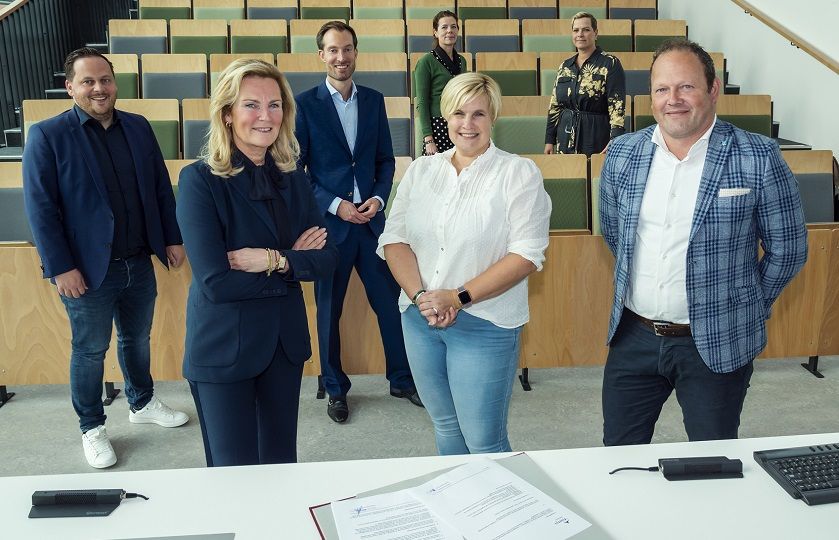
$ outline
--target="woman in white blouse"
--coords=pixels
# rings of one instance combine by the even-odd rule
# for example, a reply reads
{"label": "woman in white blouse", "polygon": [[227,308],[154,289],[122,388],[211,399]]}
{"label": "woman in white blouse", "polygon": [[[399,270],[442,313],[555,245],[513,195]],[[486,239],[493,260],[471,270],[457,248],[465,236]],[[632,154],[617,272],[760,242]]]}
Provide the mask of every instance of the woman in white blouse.
{"label": "woman in white blouse", "polygon": [[441,97],[441,110],[455,148],[413,161],[399,187],[383,234],[379,240],[378,254],[385,258],[402,291],[399,301],[408,360],[420,395],[434,424],[438,451],[441,455],[510,451],[507,433],[507,416],[518,359],[521,328],[528,320],[527,275],[541,269],[547,244],[551,206],[540,171],[532,161],[497,149],[489,137],[500,107],[501,96],[498,84],[485,74],[469,73],[456,76],[446,85]]}

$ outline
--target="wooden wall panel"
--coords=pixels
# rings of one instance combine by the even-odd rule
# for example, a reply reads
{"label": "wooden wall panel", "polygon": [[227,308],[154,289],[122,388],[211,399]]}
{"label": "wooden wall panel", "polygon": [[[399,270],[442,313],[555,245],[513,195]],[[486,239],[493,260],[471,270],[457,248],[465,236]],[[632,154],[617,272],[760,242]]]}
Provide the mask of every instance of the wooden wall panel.
{"label": "wooden wall panel", "polygon": [[808,261],[800,272],[787,286],[772,308],[772,315],[767,324],[768,345],[759,358],[770,358],[818,355],[820,322],[823,317],[825,292],[828,286],[831,252],[830,247],[833,230],[809,230],[808,235]]}
{"label": "wooden wall panel", "polygon": [[607,352],[605,343],[613,291],[612,281],[614,260],[601,236],[582,235],[564,236],[551,236],[543,271],[531,275],[529,283],[530,323],[525,326],[522,337],[521,366],[529,368],[604,364]]}
{"label": "wooden wall panel", "polygon": [[[613,259],[601,237],[584,234],[552,234],[543,271],[529,277],[530,322],[523,331],[520,365],[529,368],[604,364],[607,352],[605,341],[612,300]],[[70,333],[65,310],[52,285],[42,278],[37,253],[32,246],[3,246],[0,255],[0,385],[41,384],[64,384],[69,378]],[[839,229],[820,228],[809,230],[809,262],[778,299],[768,325],[769,345],[761,358],[839,354]],[[181,379],[186,300],[191,274],[188,266],[168,272],[156,261],[158,292],[152,336],[152,375],[159,380]],[[348,374],[384,373],[384,358],[378,326],[356,273],[352,274],[341,324],[343,363]],[[314,355],[304,368],[304,375],[316,375],[320,372],[317,341],[315,304],[312,283],[303,285]],[[106,380],[123,380],[115,357],[115,338],[106,358]]]}

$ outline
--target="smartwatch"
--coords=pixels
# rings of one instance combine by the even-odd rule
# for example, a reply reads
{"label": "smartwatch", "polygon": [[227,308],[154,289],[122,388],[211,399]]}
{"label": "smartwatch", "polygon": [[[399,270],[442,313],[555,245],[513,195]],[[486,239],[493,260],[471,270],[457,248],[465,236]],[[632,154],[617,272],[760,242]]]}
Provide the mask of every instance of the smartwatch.
{"label": "smartwatch", "polygon": [[471,306],[472,302],[472,298],[470,293],[462,286],[457,288],[457,295],[459,300],[461,304],[461,309],[467,308]]}

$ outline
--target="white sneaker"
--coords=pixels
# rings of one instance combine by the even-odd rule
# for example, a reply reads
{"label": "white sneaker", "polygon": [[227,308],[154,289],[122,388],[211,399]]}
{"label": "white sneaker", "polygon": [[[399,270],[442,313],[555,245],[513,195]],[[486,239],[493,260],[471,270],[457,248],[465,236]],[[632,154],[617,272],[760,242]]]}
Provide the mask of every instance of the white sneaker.
{"label": "white sneaker", "polygon": [[168,428],[181,426],[187,422],[189,418],[184,412],[173,410],[155,396],[151,400],[145,407],[137,411],[129,411],[129,422],[134,423],[142,424],[153,423]]}
{"label": "white sneaker", "polygon": [[84,453],[89,465],[95,468],[107,468],[113,466],[118,459],[110,442],[104,424],[82,434],[82,438]]}

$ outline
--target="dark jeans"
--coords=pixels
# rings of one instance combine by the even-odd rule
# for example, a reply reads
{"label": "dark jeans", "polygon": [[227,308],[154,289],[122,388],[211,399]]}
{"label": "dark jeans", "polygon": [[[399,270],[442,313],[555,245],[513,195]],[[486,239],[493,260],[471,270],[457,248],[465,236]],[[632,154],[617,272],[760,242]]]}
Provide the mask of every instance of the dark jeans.
{"label": "dark jeans", "polygon": [[191,390],[199,417],[208,467],[286,463],[297,462],[296,446],[300,388],[303,366],[291,364],[278,346],[273,360],[265,370],[254,378],[230,383],[220,383],[189,381]]}
{"label": "dark jeans", "polygon": [[736,371],[725,373],[713,373],[703,361],[691,337],[661,337],[625,312],[611,343],[604,374],[602,397],[604,424],[604,446],[650,443],[662,406],[674,389],[683,414],[683,421],[689,440],[737,439],[742,409],[753,368],[752,361]]}
{"label": "dark jeans", "polygon": [[153,397],[153,382],[150,372],[150,336],[156,293],[156,281],[151,260],[146,254],[111,262],[103,282],[97,290],[90,289],[79,298],[61,297],[68,314],[72,336],[72,349],[70,361],[70,378],[71,398],[83,432],[104,424],[106,417],[102,403],[104,359],[110,343],[113,324],[117,330],[117,356],[124,378],[124,391],[129,404],[136,409],[143,408]]}

